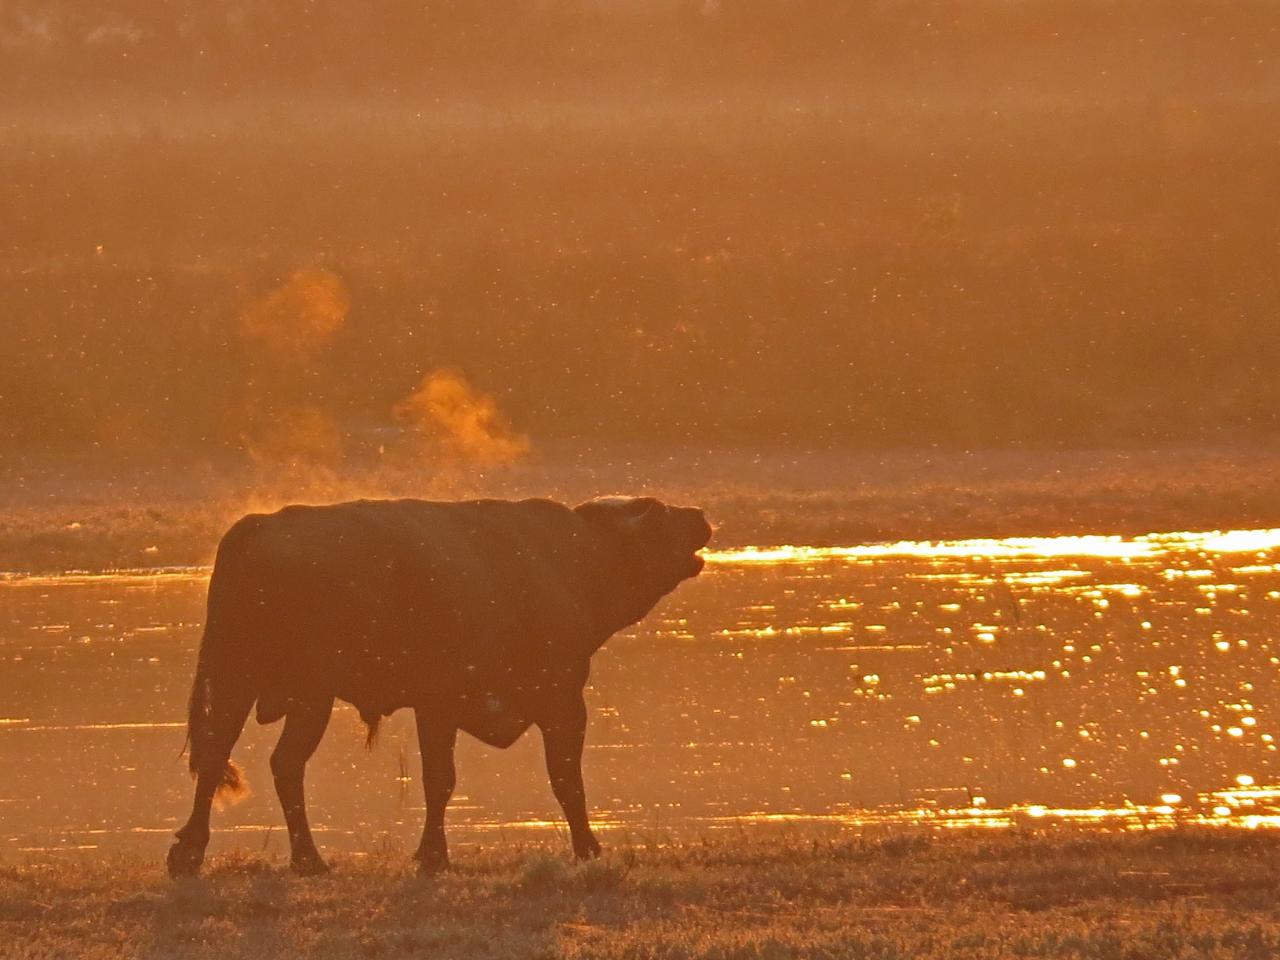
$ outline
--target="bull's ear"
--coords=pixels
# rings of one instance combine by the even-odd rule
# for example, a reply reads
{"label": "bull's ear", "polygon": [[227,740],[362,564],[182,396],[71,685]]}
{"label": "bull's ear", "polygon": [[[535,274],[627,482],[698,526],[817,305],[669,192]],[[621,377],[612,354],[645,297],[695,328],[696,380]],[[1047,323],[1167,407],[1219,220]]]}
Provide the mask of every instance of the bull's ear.
{"label": "bull's ear", "polygon": [[665,512],[664,504],[653,498],[643,497],[639,498],[602,498],[586,502],[576,507],[575,511],[591,524],[613,532],[628,535],[640,534],[660,523]]}

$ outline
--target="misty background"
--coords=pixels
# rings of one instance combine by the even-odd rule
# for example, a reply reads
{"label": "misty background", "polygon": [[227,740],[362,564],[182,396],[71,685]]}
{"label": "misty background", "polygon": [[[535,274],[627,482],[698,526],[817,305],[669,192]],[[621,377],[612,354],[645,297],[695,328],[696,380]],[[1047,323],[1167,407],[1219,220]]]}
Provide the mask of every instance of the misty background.
{"label": "misty background", "polygon": [[375,13],[341,2],[31,2],[0,5],[0,325],[0,443],[8,452],[218,450],[328,460],[386,448],[425,422],[449,444],[468,443],[412,401],[435,376],[452,380],[470,401],[491,404],[478,426],[508,454],[545,441],[893,447],[1258,441],[1276,431],[1280,208],[1277,174],[1280,9],[1249,0],[1022,0],[833,2],[829,0],[386,2]]}

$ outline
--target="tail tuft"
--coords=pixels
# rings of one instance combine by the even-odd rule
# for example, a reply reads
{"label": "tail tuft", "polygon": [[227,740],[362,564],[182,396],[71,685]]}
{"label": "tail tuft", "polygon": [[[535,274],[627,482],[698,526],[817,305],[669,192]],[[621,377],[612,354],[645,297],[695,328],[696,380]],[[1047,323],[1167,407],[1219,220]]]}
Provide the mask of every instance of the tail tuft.
{"label": "tail tuft", "polygon": [[241,770],[234,762],[228,761],[223,772],[222,778],[215,792],[215,797],[229,800],[233,802],[243,797],[248,792],[248,783]]}
{"label": "tail tuft", "polygon": [[[214,794],[215,799],[236,803],[249,793],[249,785],[247,779],[238,765],[228,759]],[[188,764],[193,780],[198,777],[198,765],[193,755]]]}

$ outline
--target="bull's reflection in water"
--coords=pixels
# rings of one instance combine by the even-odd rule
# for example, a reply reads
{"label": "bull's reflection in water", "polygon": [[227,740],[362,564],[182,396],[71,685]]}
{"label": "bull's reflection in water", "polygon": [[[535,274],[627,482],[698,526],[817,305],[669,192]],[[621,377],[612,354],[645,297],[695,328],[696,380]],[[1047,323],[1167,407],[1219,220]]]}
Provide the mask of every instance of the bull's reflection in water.
{"label": "bull's reflection in water", "polygon": [[269,764],[288,829],[293,870],[306,874],[326,870],[312,837],[305,810],[303,769],[323,737],[336,698],[354,704],[374,737],[380,719],[403,707],[414,708],[422,757],[427,820],[416,856],[423,871],[447,865],[444,814],[455,785],[454,748],[459,729],[497,747],[510,746],[533,724],[542,732],[548,776],[568,822],[576,857],[592,857],[601,849],[589,825],[581,766],[587,716],[583,695],[591,657],[613,633],[643,618],[658,600],[701,570],[711,529],[700,509],[669,506],[650,498],[606,498],[571,508],[547,500],[440,502],[404,500],[287,507],[271,515],[248,515],[232,527],[219,547],[208,595],[208,609],[189,706],[190,769],[196,778],[194,808],[167,857],[172,876],[196,873],[210,837],[210,808],[216,793],[242,790],[242,776],[228,758],[252,708],[261,723],[285,722]]}

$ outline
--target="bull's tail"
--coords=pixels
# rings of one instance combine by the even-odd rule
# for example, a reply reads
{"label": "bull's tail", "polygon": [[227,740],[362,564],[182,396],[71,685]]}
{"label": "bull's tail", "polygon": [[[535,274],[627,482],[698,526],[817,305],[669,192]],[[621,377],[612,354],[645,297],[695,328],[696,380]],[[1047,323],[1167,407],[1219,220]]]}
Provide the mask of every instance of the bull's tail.
{"label": "bull's tail", "polygon": [[[218,732],[214,728],[215,718],[211,708],[213,693],[204,649],[208,634],[201,645],[193,688],[189,699],[187,736],[184,749],[189,749],[189,768],[193,778],[197,776],[218,742]],[[247,791],[248,785],[239,767],[226,758],[215,793],[215,797],[237,798]],[[239,732],[239,724],[232,737]]]}

